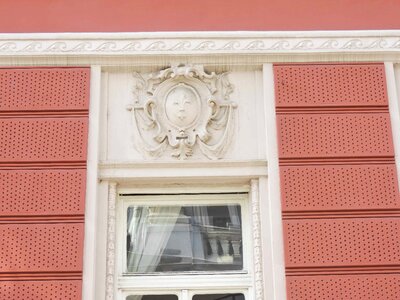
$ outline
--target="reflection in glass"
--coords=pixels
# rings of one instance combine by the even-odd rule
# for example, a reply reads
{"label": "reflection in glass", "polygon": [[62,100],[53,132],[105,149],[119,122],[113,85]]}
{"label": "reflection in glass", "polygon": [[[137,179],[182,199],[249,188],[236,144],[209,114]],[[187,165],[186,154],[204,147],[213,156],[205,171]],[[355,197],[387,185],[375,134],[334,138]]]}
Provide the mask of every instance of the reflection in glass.
{"label": "reflection in glass", "polygon": [[127,209],[127,271],[138,273],[163,272],[201,271],[241,270],[243,268],[242,247],[241,216],[241,210],[239,205],[233,205],[213,206],[132,206]]}
{"label": "reflection in glass", "polygon": [[178,297],[175,295],[131,295],[126,298],[126,300],[178,300]]}
{"label": "reflection in glass", "polygon": [[196,300],[245,300],[244,295],[242,294],[211,294],[209,295],[196,295],[191,299]]}

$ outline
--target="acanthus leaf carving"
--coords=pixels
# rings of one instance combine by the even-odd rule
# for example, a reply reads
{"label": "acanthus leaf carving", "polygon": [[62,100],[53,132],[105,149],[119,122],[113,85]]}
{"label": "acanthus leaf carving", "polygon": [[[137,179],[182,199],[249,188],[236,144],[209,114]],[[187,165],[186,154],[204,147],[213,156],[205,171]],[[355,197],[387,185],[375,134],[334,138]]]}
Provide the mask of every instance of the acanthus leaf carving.
{"label": "acanthus leaf carving", "polygon": [[228,79],[226,73],[218,74],[214,72],[207,73],[201,65],[174,65],[156,73],[144,74],[134,73],[133,102],[128,108],[132,115],[135,144],[145,155],[153,158],[162,156],[168,148],[172,151],[171,156],[182,160],[192,156],[197,144],[199,150],[210,159],[221,159],[228,150],[230,142],[233,138],[235,117],[234,110],[237,106],[235,102],[229,100],[234,88]]}

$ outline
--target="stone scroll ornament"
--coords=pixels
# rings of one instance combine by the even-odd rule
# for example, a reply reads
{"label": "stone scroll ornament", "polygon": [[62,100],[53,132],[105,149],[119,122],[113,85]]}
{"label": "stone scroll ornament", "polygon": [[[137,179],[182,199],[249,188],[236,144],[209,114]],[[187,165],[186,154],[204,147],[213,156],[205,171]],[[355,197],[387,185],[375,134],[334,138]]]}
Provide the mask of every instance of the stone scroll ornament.
{"label": "stone scroll ornament", "polygon": [[227,73],[217,74],[213,72],[209,73],[204,70],[203,66],[195,65],[176,65],[156,73],[148,74],[134,73],[133,104],[128,107],[133,117],[135,145],[148,157],[160,157],[164,155],[170,155],[181,160],[187,159],[198,149],[207,157],[214,160],[222,158],[226,152],[232,139],[234,132],[235,115],[234,110],[238,105],[230,100],[230,95],[233,91],[233,85],[228,81]]}

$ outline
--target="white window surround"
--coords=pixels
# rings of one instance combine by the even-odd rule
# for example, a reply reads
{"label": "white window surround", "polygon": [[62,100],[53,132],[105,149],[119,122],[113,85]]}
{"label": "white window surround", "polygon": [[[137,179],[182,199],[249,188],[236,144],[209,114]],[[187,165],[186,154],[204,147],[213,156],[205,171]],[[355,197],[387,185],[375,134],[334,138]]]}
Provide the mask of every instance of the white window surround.
{"label": "white window surround", "polygon": [[[180,299],[189,300],[184,295],[180,295],[182,290],[188,290],[191,294],[206,293],[241,293],[249,295],[253,285],[253,262],[252,223],[251,204],[249,197],[255,197],[258,195],[238,194],[203,194],[181,195],[172,194],[168,197],[167,193],[171,193],[167,186],[163,188],[153,189],[153,193],[164,193],[163,196],[152,195],[147,194],[132,196],[119,196],[117,203],[117,221],[116,225],[117,239],[117,252],[116,266],[118,293],[119,299],[125,299],[125,296],[139,294],[154,294],[154,292],[165,294],[170,294],[176,291]],[[124,213],[129,205],[170,205],[183,204],[187,205],[204,204],[216,204],[220,205],[229,204],[237,204],[241,205],[243,246],[243,270],[223,272],[213,271],[198,272],[170,274],[166,273],[162,274],[150,274],[124,275],[124,245],[126,229],[124,225],[125,215]],[[180,193],[192,192],[192,188],[189,186],[180,188]],[[133,189],[127,189],[123,192],[136,193],[141,192]],[[220,189],[215,188],[210,190],[215,193]],[[203,193],[208,190],[203,186]],[[158,286],[153,286],[156,280]],[[245,299],[255,299],[249,296]],[[170,200],[171,196],[174,201]],[[259,200],[255,200],[257,204]]]}
{"label": "white window surround", "polygon": [[[268,197],[266,189],[259,186],[260,182],[266,182],[265,176],[261,176],[256,179],[242,179],[238,180],[234,176],[212,178],[213,184],[207,183],[201,184],[196,177],[184,178],[180,184],[171,184],[167,182],[173,177],[167,178],[156,186],[146,181],[133,185],[129,182],[121,182],[118,186],[115,181],[105,181],[101,184],[104,190],[108,189],[109,194],[103,193],[101,197],[108,202],[107,254],[106,258],[108,262],[106,273],[106,289],[107,299],[124,299],[127,295],[140,294],[166,294],[175,293],[182,299],[186,300],[189,294],[203,293],[207,291],[214,293],[243,293],[250,300],[259,300],[264,299],[263,292],[263,259],[261,247],[262,240],[260,224],[260,201],[266,201]],[[141,198],[137,195],[143,195],[148,198],[150,194],[165,194],[184,193],[186,192],[197,193],[201,194],[196,198],[202,198],[201,193],[211,193],[213,198],[219,197],[218,203],[233,203],[223,194],[218,197],[218,193],[247,193],[236,196],[233,202],[240,203],[242,208],[244,251],[247,255],[244,259],[244,271],[236,271],[220,273],[216,272],[202,274],[198,274],[191,278],[192,274],[146,275],[123,276],[123,260],[120,246],[124,249],[123,242],[125,232],[122,228],[124,220],[117,217],[123,215],[125,203],[118,201],[118,194],[135,194],[134,198]],[[184,203],[191,204],[198,203],[197,199]],[[142,200],[134,203],[142,204],[147,203]],[[129,196],[124,196],[119,198],[133,199]],[[182,294],[183,290],[188,291],[188,295]],[[202,200],[202,203],[209,203],[209,200]],[[254,295],[258,290],[258,296]],[[157,286],[153,285],[156,280]],[[197,170],[193,170],[194,175]],[[157,199],[161,197],[153,196]],[[105,260],[104,256],[100,260]]]}
{"label": "white window surround", "polygon": [[[253,32],[192,32],[144,33],[71,33],[49,34],[0,34],[0,66],[51,66],[84,65],[91,66],[91,87],[85,229],[83,300],[104,300],[99,295],[105,294],[105,277],[108,267],[103,263],[107,255],[105,247],[99,249],[96,245],[106,245],[108,199],[112,200],[118,190],[134,185],[143,192],[152,192],[151,179],[155,179],[150,168],[160,169],[159,177],[160,183],[173,190],[171,183],[177,178],[185,177],[184,185],[194,188],[195,183],[211,188],[206,183],[211,176],[214,183],[230,183],[223,186],[223,190],[230,191],[248,187],[252,181],[253,191],[259,193],[263,255],[264,294],[255,299],[286,300],[284,268],[277,145],[274,102],[272,62],[358,62],[385,61],[388,86],[389,104],[395,144],[396,160],[399,171],[400,143],[400,112],[398,106],[400,68],[395,64],[400,62],[400,30],[386,30],[380,31]],[[167,164],[149,165],[131,162],[123,165],[113,162],[98,163],[104,156],[106,149],[100,136],[106,129],[101,119],[106,111],[100,96],[104,92],[101,75],[102,69],[124,66],[142,66],[152,68],[178,62],[186,62],[208,65],[234,65],[241,68],[258,68],[263,70],[265,111],[267,134],[267,162],[216,162],[213,166],[190,163],[179,169]]]}

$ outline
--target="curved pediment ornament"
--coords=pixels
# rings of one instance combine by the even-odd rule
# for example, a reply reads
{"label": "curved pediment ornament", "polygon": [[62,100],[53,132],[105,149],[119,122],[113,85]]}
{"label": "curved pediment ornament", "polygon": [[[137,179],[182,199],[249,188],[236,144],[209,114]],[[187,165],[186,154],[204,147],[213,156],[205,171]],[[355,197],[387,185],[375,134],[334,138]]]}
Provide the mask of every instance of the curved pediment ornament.
{"label": "curved pediment ornament", "polygon": [[154,158],[169,155],[182,160],[192,156],[195,151],[199,151],[210,159],[219,159],[223,157],[228,148],[233,136],[235,116],[234,110],[237,106],[235,102],[230,101],[230,95],[233,91],[233,86],[227,78],[227,73],[217,74],[213,72],[209,73],[204,70],[203,66],[195,65],[178,65],[150,74],[134,73],[133,104],[127,108],[132,114],[135,144],[145,156]]}

